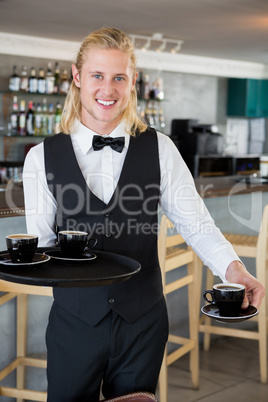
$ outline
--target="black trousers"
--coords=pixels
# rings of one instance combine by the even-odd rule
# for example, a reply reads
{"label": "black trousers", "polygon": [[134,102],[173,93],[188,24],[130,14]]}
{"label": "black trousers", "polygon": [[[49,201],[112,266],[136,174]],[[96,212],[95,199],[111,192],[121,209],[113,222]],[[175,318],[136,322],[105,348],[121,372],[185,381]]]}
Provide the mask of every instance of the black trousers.
{"label": "black trousers", "polygon": [[135,322],[130,324],[112,311],[96,327],[91,327],[81,320],[54,303],[51,310],[46,336],[48,355],[47,375],[48,379],[48,402],[77,402],[83,401],[92,402],[99,401],[100,387],[105,398],[110,398],[137,391],[145,391],[155,393],[164,350],[168,335],[168,322],[166,305],[164,297],[150,311]]}

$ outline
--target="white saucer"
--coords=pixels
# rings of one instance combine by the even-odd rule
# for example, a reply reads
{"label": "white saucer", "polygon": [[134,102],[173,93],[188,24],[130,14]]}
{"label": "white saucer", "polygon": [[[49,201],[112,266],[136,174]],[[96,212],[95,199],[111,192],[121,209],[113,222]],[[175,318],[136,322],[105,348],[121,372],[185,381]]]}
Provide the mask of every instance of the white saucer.
{"label": "white saucer", "polygon": [[96,255],[92,253],[86,252],[85,252],[78,258],[67,258],[63,257],[61,251],[59,250],[48,250],[44,252],[44,255],[48,256],[53,259],[57,260],[59,262],[67,264],[73,263],[77,263],[77,264],[91,261],[92,260],[96,259]]}
{"label": "white saucer", "polygon": [[35,253],[32,262],[28,263],[13,263],[10,257],[9,253],[2,253],[0,254],[0,258],[2,257],[4,259],[0,259],[0,265],[1,264],[11,266],[35,266],[35,265],[44,263],[50,260],[50,256],[42,254]]}
{"label": "white saucer", "polygon": [[208,304],[210,305],[206,305],[201,308],[201,312],[209,317],[221,322],[230,323],[242,322],[243,321],[249,319],[258,314],[258,310],[257,308],[253,306],[249,306],[246,310],[241,310],[239,314],[239,316],[233,317],[226,317],[220,316],[219,310],[217,306]]}

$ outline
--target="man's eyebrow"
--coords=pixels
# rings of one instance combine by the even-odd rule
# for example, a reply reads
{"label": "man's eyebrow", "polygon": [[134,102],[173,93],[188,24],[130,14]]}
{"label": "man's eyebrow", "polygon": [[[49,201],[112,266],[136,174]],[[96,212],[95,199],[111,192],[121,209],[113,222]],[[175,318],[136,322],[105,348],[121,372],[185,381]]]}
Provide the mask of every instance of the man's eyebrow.
{"label": "man's eyebrow", "polygon": [[[102,75],[106,73],[99,71],[91,71],[88,73],[93,74],[98,74]],[[124,73],[116,73],[115,76],[121,76],[128,77],[128,75]]]}
{"label": "man's eyebrow", "polygon": [[90,71],[91,74],[104,74],[104,73],[100,71],[97,71],[93,70],[95,71]]}

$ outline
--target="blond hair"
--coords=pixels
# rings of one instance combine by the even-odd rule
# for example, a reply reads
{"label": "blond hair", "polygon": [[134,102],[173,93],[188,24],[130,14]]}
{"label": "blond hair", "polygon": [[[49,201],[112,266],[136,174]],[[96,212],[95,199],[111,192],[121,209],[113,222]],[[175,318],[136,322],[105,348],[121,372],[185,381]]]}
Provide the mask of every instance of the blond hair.
{"label": "blond hair", "polygon": [[[91,33],[86,37],[81,45],[77,55],[76,63],[76,67],[80,74],[84,62],[89,51],[93,49],[118,49],[128,54],[130,58],[131,66],[133,70],[133,79],[136,72],[136,59],[133,45],[129,37],[122,31],[116,28],[105,27]],[[70,134],[75,121],[77,118],[81,122],[81,111],[82,107],[80,97],[80,89],[75,84],[73,79],[68,94],[65,101],[60,130],[65,133]],[[139,117],[137,114],[137,95],[135,87],[131,92],[129,101],[126,108],[123,113],[121,120],[125,119],[127,123],[126,126],[126,131],[131,135],[135,136],[137,130],[141,132],[146,130],[147,126]]]}

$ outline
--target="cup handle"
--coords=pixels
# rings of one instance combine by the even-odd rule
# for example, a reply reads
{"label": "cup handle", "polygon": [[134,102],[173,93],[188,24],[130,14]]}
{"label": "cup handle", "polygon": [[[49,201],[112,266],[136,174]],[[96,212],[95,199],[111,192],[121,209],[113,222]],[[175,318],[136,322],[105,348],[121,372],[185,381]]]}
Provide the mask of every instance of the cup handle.
{"label": "cup handle", "polygon": [[[206,290],[203,294],[203,296],[204,300],[211,304],[215,304],[215,302],[213,296],[213,290]],[[210,294],[211,295],[211,299],[210,301],[207,297],[207,294]]]}
{"label": "cup handle", "polygon": [[[87,244],[85,250],[88,250],[94,248],[97,243],[97,239],[93,237],[92,237],[87,240]],[[92,245],[90,245],[90,242],[92,242]]]}

